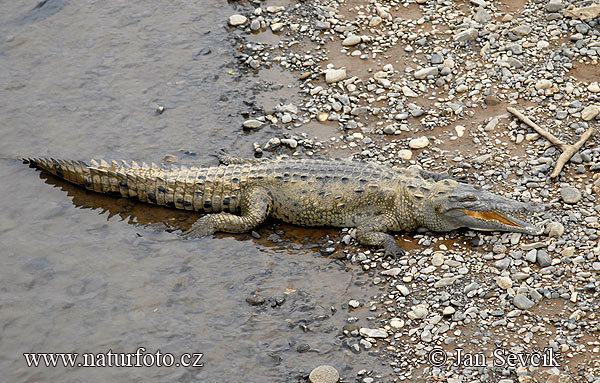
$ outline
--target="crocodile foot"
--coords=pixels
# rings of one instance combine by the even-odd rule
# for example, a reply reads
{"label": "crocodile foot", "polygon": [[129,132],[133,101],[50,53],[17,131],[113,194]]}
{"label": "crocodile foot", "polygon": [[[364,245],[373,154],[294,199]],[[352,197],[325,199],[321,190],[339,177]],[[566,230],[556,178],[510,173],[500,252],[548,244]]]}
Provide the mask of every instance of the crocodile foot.
{"label": "crocodile foot", "polygon": [[394,240],[390,241],[385,241],[384,246],[385,257],[390,257],[394,259],[396,259],[405,255],[405,250],[400,247],[396,242],[397,241]]}

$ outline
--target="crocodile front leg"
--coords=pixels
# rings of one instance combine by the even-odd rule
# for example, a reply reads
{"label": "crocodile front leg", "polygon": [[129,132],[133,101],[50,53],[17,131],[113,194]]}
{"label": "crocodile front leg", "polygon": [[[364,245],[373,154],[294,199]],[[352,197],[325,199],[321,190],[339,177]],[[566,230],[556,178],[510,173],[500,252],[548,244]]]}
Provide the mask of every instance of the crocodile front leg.
{"label": "crocodile front leg", "polygon": [[182,234],[192,237],[202,237],[210,235],[216,232],[243,233],[255,228],[263,222],[270,214],[272,207],[272,196],[267,190],[261,187],[253,187],[242,194],[240,201],[241,207],[241,216],[223,212],[219,213],[206,215],[198,219],[189,230]]}
{"label": "crocodile front leg", "polygon": [[399,247],[392,235],[386,233],[392,225],[392,220],[388,217],[384,215],[379,215],[362,224],[357,226],[356,238],[359,243],[363,245],[372,246],[384,249],[385,255],[395,258],[404,254],[404,250]]}

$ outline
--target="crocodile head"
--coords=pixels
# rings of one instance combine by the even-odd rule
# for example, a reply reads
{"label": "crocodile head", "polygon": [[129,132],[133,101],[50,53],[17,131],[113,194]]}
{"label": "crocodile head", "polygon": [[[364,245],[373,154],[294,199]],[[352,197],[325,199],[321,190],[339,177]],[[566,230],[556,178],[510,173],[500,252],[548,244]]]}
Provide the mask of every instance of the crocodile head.
{"label": "crocodile head", "polygon": [[484,191],[477,187],[448,180],[444,180],[436,183],[427,199],[425,226],[431,230],[438,231],[448,231],[464,227],[475,230],[490,231],[504,231],[525,233],[538,236],[542,233],[541,229],[519,218],[514,215],[543,210],[546,206],[527,204],[503,197]]}

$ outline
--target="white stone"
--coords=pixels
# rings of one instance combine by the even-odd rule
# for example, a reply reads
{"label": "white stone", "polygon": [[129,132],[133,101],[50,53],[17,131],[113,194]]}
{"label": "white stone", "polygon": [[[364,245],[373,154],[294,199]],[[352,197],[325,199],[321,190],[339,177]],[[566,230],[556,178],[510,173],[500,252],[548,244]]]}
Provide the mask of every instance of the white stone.
{"label": "white stone", "polygon": [[399,275],[402,271],[402,269],[397,267],[396,268],[392,268],[381,272],[382,275],[391,276],[395,276]]}
{"label": "white stone", "polygon": [[281,139],[281,143],[288,146],[289,147],[293,149],[297,147],[298,145],[298,144],[297,140],[293,139],[289,139],[283,138],[285,139]]}
{"label": "white stone", "polygon": [[412,89],[407,86],[403,86],[402,89],[403,94],[407,97],[418,97],[418,94],[412,90]]}
{"label": "white stone", "polygon": [[591,105],[585,108],[584,108],[582,112],[581,113],[582,119],[585,121],[589,121],[593,119],[599,114],[600,114],[600,106],[595,105]]}
{"label": "white stone", "polygon": [[459,93],[463,93],[467,91],[468,91],[468,86],[464,84],[462,84],[456,87],[456,92]]}
{"label": "white stone", "polygon": [[370,19],[369,24],[370,27],[374,27],[380,25],[383,21],[382,17],[376,16]]}
{"label": "white stone", "polygon": [[511,287],[512,287],[513,282],[512,281],[509,277],[505,277],[501,276],[496,279],[496,282],[499,287],[505,290]]}
{"label": "white stone", "polygon": [[404,296],[406,296],[410,294],[410,290],[404,285],[396,285],[396,289]]}
{"label": "white stone", "polygon": [[536,82],[535,87],[536,90],[545,89],[549,89],[553,86],[552,81],[551,81],[547,79],[541,79]]}
{"label": "white stone", "polygon": [[269,6],[266,8],[267,12],[272,13],[276,13],[280,12],[285,11],[285,7],[283,6]]}
{"label": "white stone", "polygon": [[284,113],[281,119],[282,123],[288,123],[292,121],[292,116],[288,113]]}
{"label": "white stone", "polygon": [[398,155],[399,158],[406,161],[410,160],[412,157],[412,151],[411,151],[407,149],[401,149],[403,150],[399,150],[397,155]]}
{"label": "white stone", "polygon": [[434,253],[432,257],[431,262],[433,266],[441,266],[444,262],[444,255],[441,253],[437,252],[435,253]]}
{"label": "white stone", "polygon": [[352,35],[350,35],[344,39],[342,43],[343,46],[354,46],[360,43],[361,43],[362,40],[360,36]]}
{"label": "white stone", "polygon": [[409,311],[407,315],[412,319],[421,319],[425,317],[429,314],[429,312],[426,306],[422,304],[419,304],[414,307],[411,311]]}
{"label": "white stone", "polygon": [[458,137],[463,137],[464,134],[466,129],[465,127],[461,125],[457,125],[456,127],[455,125],[455,130]]}
{"label": "white stone", "polygon": [[309,376],[310,383],[337,383],[339,380],[339,374],[337,370],[333,367],[328,365],[322,365],[312,370]]}
{"label": "white stone", "polygon": [[390,321],[390,326],[394,328],[403,328],[405,324],[404,320],[403,320],[399,318],[392,318]]}
{"label": "white stone", "polygon": [[272,23],[270,27],[273,32],[278,32],[282,30],[284,26],[284,24],[282,23]]}
{"label": "white stone", "polygon": [[330,69],[326,71],[326,75],[325,78],[327,83],[332,83],[344,80],[347,76],[346,71],[345,69]]}
{"label": "white stone", "polygon": [[438,73],[438,68],[436,67],[427,67],[421,69],[414,72],[414,77],[417,79],[424,79],[428,77],[430,75],[436,76]]}
{"label": "white stone", "polygon": [[451,306],[448,306],[443,309],[443,315],[447,316],[452,315],[454,314],[456,310]]}
{"label": "white stone", "polygon": [[231,15],[229,18],[229,24],[232,26],[236,26],[245,24],[247,21],[247,17],[243,16],[244,15],[234,14],[236,15]]}
{"label": "white stone", "polygon": [[409,143],[409,147],[413,149],[421,149],[426,147],[429,145],[429,141],[427,137],[423,136],[418,138],[412,139]]}
{"label": "white stone", "polygon": [[593,82],[587,87],[588,91],[592,92],[593,93],[600,93],[600,86],[598,82]]}
{"label": "white stone", "polygon": [[388,332],[384,329],[378,329],[364,328],[360,328],[359,332],[362,336],[370,338],[384,338],[388,337]]}
{"label": "white stone", "polygon": [[263,125],[263,123],[259,121],[254,119],[250,119],[243,122],[243,127],[247,128],[248,129],[254,129],[259,127]]}
{"label": "white stone", "polygon": [[358,308],[360,305],[359,301],[355,300],[350,300],[348,303],[349,306],[353,308]]}

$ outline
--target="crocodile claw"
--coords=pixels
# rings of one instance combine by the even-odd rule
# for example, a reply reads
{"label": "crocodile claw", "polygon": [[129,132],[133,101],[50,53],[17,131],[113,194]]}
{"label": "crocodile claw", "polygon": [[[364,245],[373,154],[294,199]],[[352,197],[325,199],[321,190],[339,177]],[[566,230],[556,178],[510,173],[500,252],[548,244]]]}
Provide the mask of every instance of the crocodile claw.
{"label": "crocodile claw", "polygon": [[387,243],[386,242],[384,249],[385,253],[385,257],[389,257],[393,259],[396,259],[405,255],[405,250],[400,247],[395,241]]}

